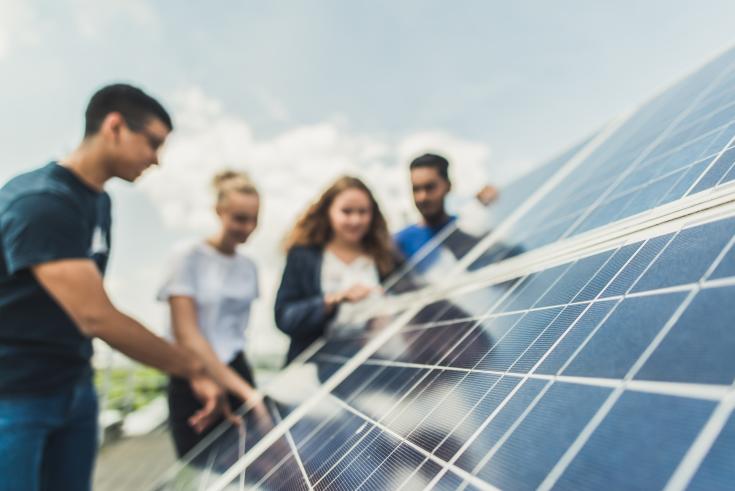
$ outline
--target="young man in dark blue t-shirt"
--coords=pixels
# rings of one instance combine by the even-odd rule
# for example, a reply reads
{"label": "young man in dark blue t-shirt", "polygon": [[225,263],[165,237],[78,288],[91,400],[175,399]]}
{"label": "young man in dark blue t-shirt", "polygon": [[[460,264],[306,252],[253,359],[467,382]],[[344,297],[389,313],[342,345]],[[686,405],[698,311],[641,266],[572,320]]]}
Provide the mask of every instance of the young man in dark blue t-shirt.
{"label": "young man in dark blue t-shirt", "polygon": [[[394,239],[399,250],[406,259],[410,259],[425,245],[456,220],[456,216],[448,214],[445,207],[445,200],[451,189],[451,183],[448,170],[449,164],[447,158],[434,154],[425,154],[411,161],[410,168],[410,177],[414,202],[422,218],[421,222],[407,227],[397,233]],[[463,236],[454,238],[448,246],[456,257],[460,257],[479,240],[467,234],[458,231],[454,234]],[[476,196],[477,200],[485,207],[497,197],[497,190],[491,186],[484,186]],[[425,265],[429,265],[431,257],[427,257],[428,261],[424,260]]]}
{"label": "young man in dark blue t-shirt", "polygon": [[111,221],[110,198],[104,190],[104,183],[115,176],[131,183],[149,166],[157,164],[157,153],[172,128],[170,117],[159,103],[135,87],[121,84],[102,88],[92,98],[87,108],[84,140],[68,157],[12,179],[0,189],[0,450],[0,490],[89,489],[97,444],[97,402],[91,376],[92,337],[98,337],[132,358],[178,376],[189,378],[195,391],[205,403],[205,409],[193,416],[191,424],[199,429],[207,425],[221,408],[222,392],[206,375],[200,363],[180,348],[160,339],[134,320],[116,309],[106,295],[102,280],[109,254]]}

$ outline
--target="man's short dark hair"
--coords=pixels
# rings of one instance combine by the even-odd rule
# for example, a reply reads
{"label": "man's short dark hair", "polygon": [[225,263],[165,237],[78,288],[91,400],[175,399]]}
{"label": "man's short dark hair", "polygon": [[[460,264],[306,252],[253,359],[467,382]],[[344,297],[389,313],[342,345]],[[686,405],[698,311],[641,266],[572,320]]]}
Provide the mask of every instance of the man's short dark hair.
{"label": "man's short dark hair", "polygon": [[106,116],[113,111],[121,114],[129,128],[134,131],[140,131],[151,117],[159,119],[172,131],[173,126],[170,116],[159,102],[138,88],[127,84],[112,84],[99,89],[91,98],[85,113],[85,137],[97,134]]}
{"label": "man's short dark hair", "polygon": [[449,163],[447,159],[439,155],[427,153],[414,159],[410,164],[410,170],[417,168],[434,168],[441,177],[448,182],[450,182],[448,171]]}

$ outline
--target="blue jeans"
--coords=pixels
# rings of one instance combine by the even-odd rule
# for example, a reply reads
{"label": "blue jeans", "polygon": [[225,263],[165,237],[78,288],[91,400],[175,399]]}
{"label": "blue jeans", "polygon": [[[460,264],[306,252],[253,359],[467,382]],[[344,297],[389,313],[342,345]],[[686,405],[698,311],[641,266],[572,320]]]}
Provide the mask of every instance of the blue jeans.
{"label": "blue jeans", "polygon": [[75,490],[90,490],[92,472],[97,450],[97,396],[91,380],[87,378],[74,386],[47,394],[14,396],[0,396],[0,491]]}

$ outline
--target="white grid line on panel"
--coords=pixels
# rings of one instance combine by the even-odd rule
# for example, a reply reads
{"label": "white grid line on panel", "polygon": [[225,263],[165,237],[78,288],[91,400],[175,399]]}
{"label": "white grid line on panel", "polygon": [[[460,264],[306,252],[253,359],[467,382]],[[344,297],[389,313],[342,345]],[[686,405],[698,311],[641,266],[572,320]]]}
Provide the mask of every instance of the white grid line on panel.
{"label": "white grid line on panel", "polygon": [[676,202],[667,204],[650,211],[647,218],[642,216],[632,217],[633,223],[616,223],[556,244],[549,245],[486,267],[479,271],[461,275],[459,279],[431,287],[431,294],[424,295],[428,303],[442,299],[461,288],[466,292],[472,290],[469,286],[478,287],[495,285],[598,253],[679,230],[696,219],[698,224],[723,218],[735,213],[735,181],[718,190],[713,190],[709,193],[700,193],[691,198],[684,198],[677,201],[686,201],[688,206],[681,206]]}
{"label": "white grid line on panel", "polygon": [[539,487],[540,490],[547,490],[551,489],[593,434],[625,391],[627,381],[631,380],[647,360],[694,298],[696,291],[692,291],[684,300],[646,349],[636,361],[625,376],[623,385],[613,391],[580,433],[575,440],[548,474]]}
{"label": "white grid line on panel", "polygon": [[[494,388],[495,388],[502,377],[503,372],[497,372],[493,374],[498,374],[501,376],[495,382],[473,405],[461,420],[452,427],[451,431],[449,431],[436,447],[439,448],[446,440],[464,421]],[[409,435],[432,415],[433,411],[442,405],[449,397],[453,395],[453,391],[461,385],[467,377],[473,370],[458,370],[462,373],[465,373],[464,377],[456,383],[452,390],[448,390],[441,399],[431,410],[426,412],[426,413]],[[506,332],[498,343],[501,343],[503,338],[515,328],[523,317],[519,317],[515,324],[510,328]],[[514,363],[518,361],[525,354],[526,350],[515,358]],[[555,321],[561,313],[561,309],[554,318],[550,320],[549,325]],[[433,368],[441,369],[445,367],[437,366]],[[484,357],[479,360],[475,366],[481,362]],[[475,370],[475,372],[482,372],[482,370]],[[476,326],[477,328],[481,328],[481,326]]]}
{"label": "white grid line on panel", "polygon": [[[474,475],[478,472],[489,462],[505,443],[519,426],[524,422],[526,418],[537,405],[554,383],[548,382],[539,392],[530,403],[498,440],[488,452],[475,466],[472,470],[472,474]],[[524,380],[519,383],[519,386],[523,385],[527,380]]]}
{"label": "white grid line on panel", "polygon": [[[711,169],[718,163],[720,159],[729,147],[731,145],[735,142],[735,134],[723,148],[719,151],[717,155],[702,172],[700,175],[688,189],[684,195],[689,195],[692,191],[699,183],[704,177],[710,169]],[[723,178],[726,173],[726,171],[723,175]],[[721,179],[717,181],[719,182]]]}
{"label": "white grid line on panel", "polygon": [[279,424],[262,438],[241,458],[226,471],[211,487],[211,491],[221,491],[233,481],[235,477],[274,443],[292,426],[310,410],[322,397],[333,389],[340,383],[371,354],[377,350],[386,340],[417,313],[421,307],[417,307],[406,312],[380,333],[355,355],[350,361],[342,367],[326,381],[322,385],[319,390],[308,399],[302,403]]}
{"label": "white grid line on panel", "polygon": [[[592,301],[579,315],[552,345],[546,351],[528,373],[524,374],[522,379],[506,398],[503,402],[478,428],[453,457],[449,462],[453,464],[466,449],[470,447],[479,436],[487,425],[492,421],[499,410],[520,388],[530,377],[530,374],[540,366],[555,348],[574,327],[578,321],[584,317],[591,307]],[[594,327],[583,341],[560,368],[557,372],[557,377],[569,366],[583,348],[612,314],[625,296],[623,295],[615,304]],[[644,242],[618,271],[599,292],[596,299],[610,286],[618,275],[624,268],[637,254],[645,244]],[[673,235],[649,264],[654,263],[658,256],[666,247],[674,235]],[[478,465],[472,472],[475,472],[488,462],[490,458],[486,458],[484,463]],[[641,272],[633,283],[634,284],[643,276],[648,268]],[[622,392],[624,385],[623,383],[618,390]],[[441,473],[437,476],[436,483],[441,476]],[[545,389],[549,388],[548,384]]]}
{"label": "white grid line on panel", "polygon": [[[615,389],[575,441],[568,449],[539,487],[540,490],[550,490],[604,419],[625,390],[626,383],[621,388]],[[631,368],[624,378],[626,382],[631,380],[653,353],[686,310],[700,290],[703,282],[701,280],[699,286],[693,289],[675,311],[653,340]],[[716,259],[703,275],[703,279],[708,277],[718,264]],[[704,428],[700,431],[700,435],[706,429]]]}
{"label": "white grid line on panel", "polygon": [[[690,397],[699,395],[703,398],[716,399],[722,395],[722,388],[693,384],[677,384],[649,381],[629,381],[627,388],[631,390],[661,393],[678,396]],[[555,380],[565,382],[612,387],[623,385],[623,380],[592,379],[583,377],[551,376],[543,376],[531,375],[530,378],[538,378],[544,380]],[[452,367],[443,367],[439,365],[425,365],[405,363],[368,361],[367,363],[376,364],[382,364],[390,366],[409,366],[415,368],[440,368],[450,370],[483,372],[501,376],[505,375],[515,377],[523,377],[514,373],[486,370],[457,369]],[[660,289],[649,292],[644,292],[633,294],[628,294],[629,297],[665,293],[690,289],[697,284],[690,284],[683,287],[672,287]],[[655,258],[651,260],[648,266],[639,276],[640,278],[661,253],[665,250],[663,246]],[[544,307],[536,310],[545,310],[552,307]],[[726,246],[720,254],[722,256],[727,249]],[[612,277],[608,284],[615,280],[615,276]],[[579,314],[578,319],[584,315],[583,311]],[[627,261],[631,261],[635,255],[633,254]],[[714,262],[712,267],[719,262],[719,259]],[[547,352],[553,351],[553,345]],[[598,325],[604,324],[604,319]],[[594,335],[594,330],[588,338]],[[570,359],[576,356],[577,351]],[[558,307],[564,307],[564,303]],[[553,318],[549,323],[553,323]],[[612,313],[612,309],[608,314]]]}
{"label": "white grid line on panel", "polygon": [[618,184],[626,178],[637,168],[641,161],[645,160],[656,147],[660,143],[668,136],[671,132],[696,106],[716,85],[720,80],[733,71],[733,65],[729,65],[705,87],[689,105],[682,110],[658,135],[654,140],[650,142],[628,167],[623,171],[613,183],[598,199],[592,206],[588,207],[576,222],[572,224],[569,228],[562,236],[562,238],[569,237],[577,227],[583,223],[593,210],[597,209],[600,204],[604,203],[607,198],[612,192]]}
{"label": "white grid line on panel", "polygon": [[[332,396],[338,404],[342,405],[347,410],[370,423],[376,428],[392,436],[397,440],[407,445],[425,457],[446,468],[449,464],[443,460],[427,451],[423,448],[410,441],[405,439],[390,428],[383,425],[379,422],[374,420],[360,411],[352,407],[337,397]],[[471,475],[462,469],[452,465],[450,471],[482,490],[493,491],[499,491],[497,488],[476,477]]]}
{"label": "white grid line on panel", "polygon": [[[426,371],[420,378],[413,383],[410,387],[403,391],[403,395],[392,403],[389,409],[384,412],[384,417],[392,414],[393,411],[400,406],[404,399],[430,375],[432,371]],[[446,351],[442,359],[446,358],[462,341],[475,332],[477,325],[470,329],[458,340],[454,343],[450,349]],[[330,469],[325,475],[327,474],[347,456],[351,450],[355,447],[367,436],[365,435],[357,441],[353,445],[344,456],[334,463]],[[366,387],[382,373],[381,371],[376,371],[367,381],[363,383],[360,390],[362,390]],[[403,414],[406,408],[405,408],[397,415]]]}
{"label": "white grid line on panel", "polygon": [[[391,415],[394,409],[398,408],[403,400],[432,373],[427,371],[405,391],[401,397],[395,401],[387,411],[385,411],[384,416]],[[452,345],[445,353],[441,359],[445,359],[451,353],[468,337],[474,334],[478,326],[476,324],[457,340]],[[367,436],[363,435],[345,454],[345,455],[332,465],[325,475],[329,473],[333,468],[341,462],[350,451],[354,448]],[[367,381],[362,384],[362,388],[366,387],[369,383],[380,375],[381,371],[376,371]],[[515,288],[516,285],[498,299],[495,304],[502,302]],[[487,395],[497,383],[497,381],[483,396]],[[405,408],[399,413],[402,414]]]}
{"label": "white grid line on panel", "polygon": [[[730,387],[725,385],[700,383],[672,382],[652,380],[634,380],[626,381],[622,379],[552,374],[541,374],[530,372],[520,372],[480,369],[475,369],[438,365],[430,365],[424,364],[371,359],[364,363],[367,365],[419,369],[438,370],[468,373],[485,374],[500,377],[507,377],[521,379],[526,378],[534,380],[549,381],[607,388],[616,388],[625,385],[625,389],[633,391],[681,397],[719,401],[728,394]],[[347,358],[329,355],[336,362],[345,360]]]}
{"label": "white grid line on panel", "polygon": [[[699,224],[719,219],[735,213],[735,181],[719,189],[715,189],[669,203],[635,216],[558,243],[548,245],[488,266],[478,271],[461,275],[456,280],[425,287],[419,296],[414,292],[393,297],[391,305],[407,308],[416,302],[419,298],[427,304],[444,299],[448,296],[456,296],[458,292],[471,292],[479,287],[495,285],[568,262],[667,233],[677,231],[695,221]],[[364,316],[358,320],[367,320],[381,312],[370,312],[370,316]]]}
{"label": "white grid line on panel", "polygon": [[512,213],[460,260],[452,274],[456,275],[463,271],[484,252],[491,246],[502,240],[504,236],[519,219],[523,217],[543,198],[553,190],[569,175],[592,153],[604,143],[607,139],[611,135],[627,121],[631,114],[624,114],[606,125],[606,127],[578,152],[569,159],[560,169],[529,197]]}
{"label": "white grid line on panel", "polygon": [[[520,389],[529,377],[531,372],[539,367],[556,346],[586,313],[589,309],[589,305],[570,325],[551,347],[544,353],[528,373],[522,374],[521,380],[509,393],[506,397],[475,431],[449,461],[450,464],[454,464],[457,460],[474,442],[495,417],[505,406]],[[614,309],[613,307],[598,324],[593,331],[605,322]],[[559,373],[567,366],[571,359],[573,359],[577,352],[575,351],[567,362],[560,368]],[[435,482],[438,482],[444,471],[436,477]]]}
{"label": "white grid line on panel", "polygon": [[723,174],[721,178],[717,181],[716,186],[719,186],[725,183],[725,179],[735,168],[735,160],[730,166]]}
{"label": "white grid line on panel", "polygon": [[[302,460],[292,436],[290,429],[286,431],[285,436],[290,447],[293,455],[296,461],[300,471],[309,490],[313,490],[314,489],[311,483]],[[275,412],[279,425],[282,421],[280,413],[276,407]]]}
{"label": "white grid line on panel", "polygon": [[693,443],[690,447],[665,486],[665,491],[677,491],[686,489],[726,424],[735,407],[735,384],[726,398],[719,403]]}

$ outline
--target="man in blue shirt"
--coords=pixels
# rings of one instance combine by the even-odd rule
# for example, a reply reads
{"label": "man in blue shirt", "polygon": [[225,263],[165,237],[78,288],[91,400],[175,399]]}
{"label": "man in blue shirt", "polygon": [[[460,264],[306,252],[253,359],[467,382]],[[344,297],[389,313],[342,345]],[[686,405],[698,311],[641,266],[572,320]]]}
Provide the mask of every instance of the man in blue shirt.
{"label": "man in blue shirt", "polygon": [[[407,227],[395,235],[395,241],[400,251],[406,259],[410,259],[426,244],[441,232],[448,225],[455,221],[457,217],[447,213],[445,206],[445,200],[451,189],[451,183],[448,170],[449,164],[447,158],[434,154],[425,154],[411,161],[410,168],[410,175],[414,202],[422,218],[421,222]],[[450,248],[452,253],[458,258],[469,248],[476,243],[478,239],[472,240],[451,240]],[[476,196],[481,203],[486,206],[495,199],[497,192],[492,186],[485,186]],[[473,238],[467,234],[462,234],[458,230],[455,235],[461,234],[463,238]]]}
{"label": "man in blue shirt", "polygon": [[222,407],[222,392],[205,374],[201,363],[177,346],[169,344],[114,307],[102,286],[109,253],[111,224],[110,199],[103,185],[114,176],[131,182],[158,159],[158,151],[172,128],[171,118],[157,101],[135,87],[119,84],[102,88],[92,97],[86,111],[85,135],[79,146],[66,158],[13,178],[0,188],[0,393],[0,490],[90,489],[92,471],[97,445],[97,400],[92,381],[92,337],[99,338],[134,359],[189,380],[206,407],[192,417],[191,424],[197,428],[205,427]]}

